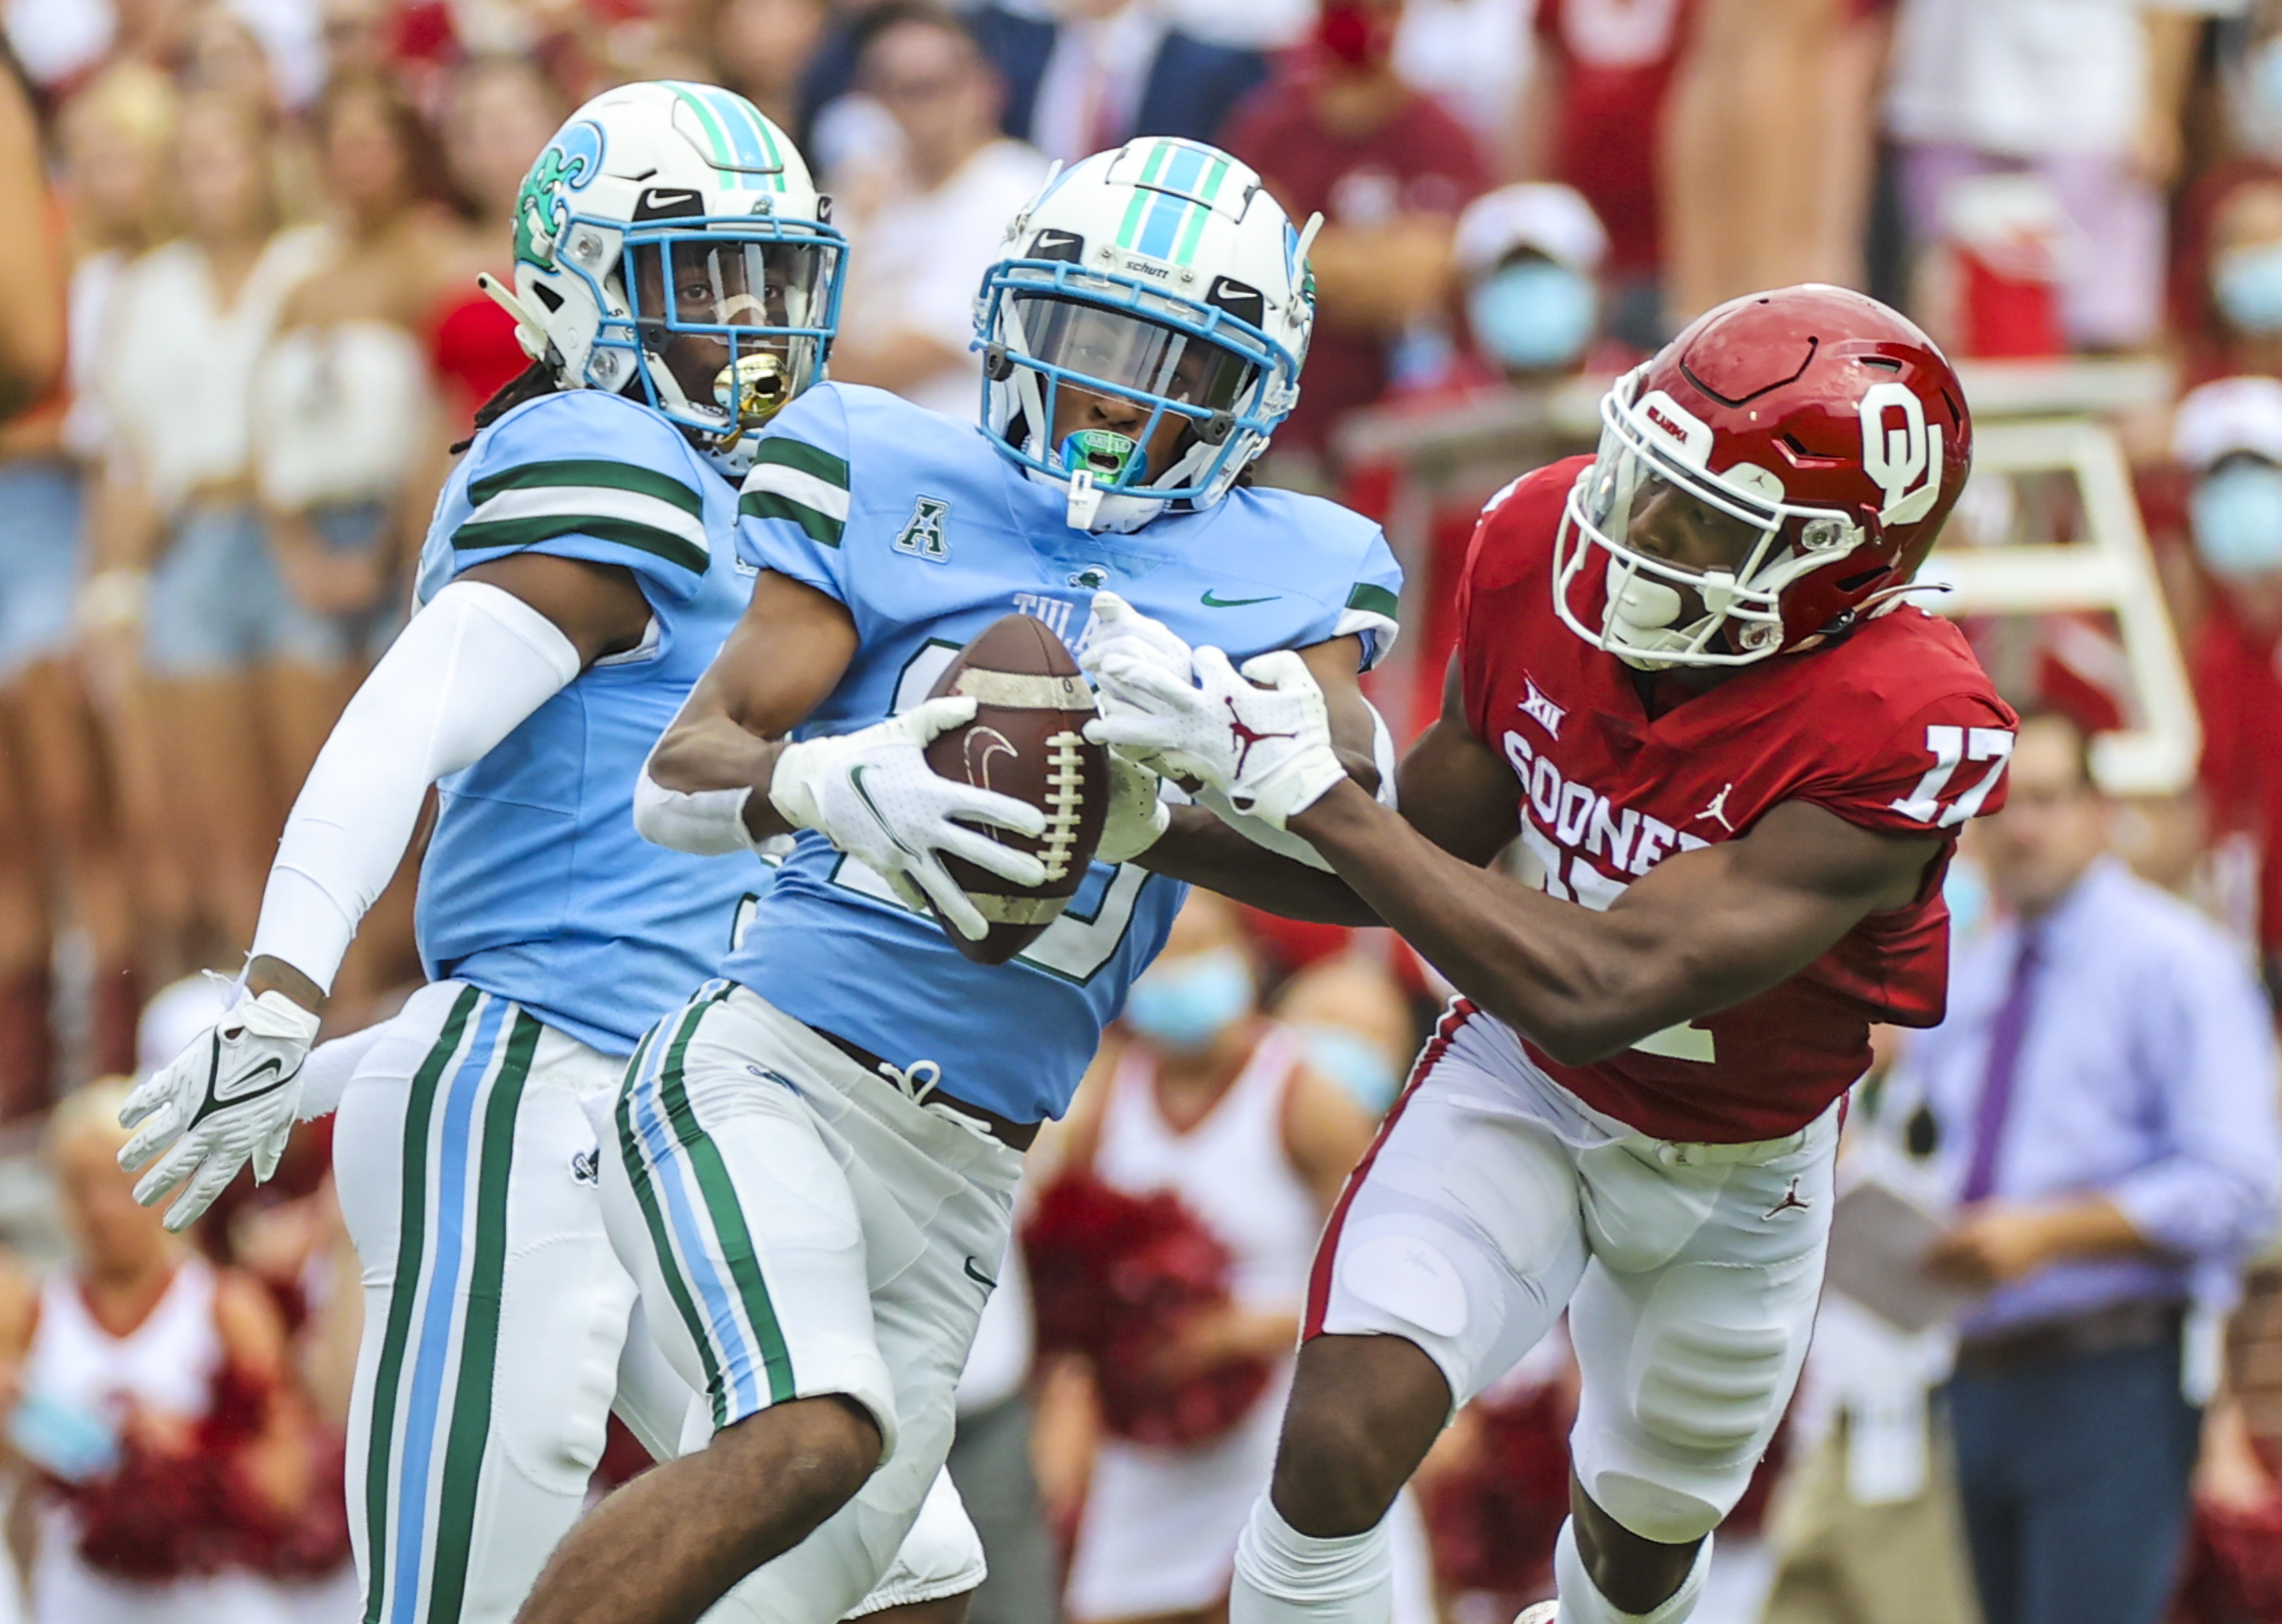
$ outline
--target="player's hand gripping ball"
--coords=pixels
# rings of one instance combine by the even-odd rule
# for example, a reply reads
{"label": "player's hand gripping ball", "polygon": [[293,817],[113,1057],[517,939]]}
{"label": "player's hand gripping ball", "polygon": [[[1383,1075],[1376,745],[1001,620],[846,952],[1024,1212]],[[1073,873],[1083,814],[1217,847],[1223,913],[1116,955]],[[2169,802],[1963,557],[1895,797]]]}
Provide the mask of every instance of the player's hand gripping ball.
{"label": "player's hand gripping ball", "polygon": [[944,731],[927,748],[928,765],[945,778],[1027,803],[1044,814],[1044,830],[1035,837],[999,828],[988,831],[992,839],[1038,857],[1045,875],[1037,885],[1019,885],[948,852],[944,864],[990,927],[979,940],[948,930],[964,955],[983,963],[1003,963],[1035,941],[1075,895],[1100,844],[1112,794],[1107,751],[1085,739],[1083,730],[1095,717],[1095,700],[1076,662],[1058,637],[1037,618],[1014,613],[989,626],[965,648],[937,684],[931,696],[971,697],[977,705],[973,721]]}

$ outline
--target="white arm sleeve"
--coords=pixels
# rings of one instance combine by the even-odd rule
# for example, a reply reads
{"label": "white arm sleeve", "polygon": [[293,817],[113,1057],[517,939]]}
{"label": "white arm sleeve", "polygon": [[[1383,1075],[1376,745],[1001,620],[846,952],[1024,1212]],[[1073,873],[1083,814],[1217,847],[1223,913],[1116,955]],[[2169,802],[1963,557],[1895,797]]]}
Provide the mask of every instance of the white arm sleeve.
{"label": "white arm sleeve", "polygon": [[581,673],[581,658],[565,634],[539,611],[502,589],[480,582],[454,581],[417,613],[355,695],[320,753],[294,806],[266,886],[252,952],[281,958],[328,990],[364,913],[393,874],[408,844],[428,786],[476,762]]}

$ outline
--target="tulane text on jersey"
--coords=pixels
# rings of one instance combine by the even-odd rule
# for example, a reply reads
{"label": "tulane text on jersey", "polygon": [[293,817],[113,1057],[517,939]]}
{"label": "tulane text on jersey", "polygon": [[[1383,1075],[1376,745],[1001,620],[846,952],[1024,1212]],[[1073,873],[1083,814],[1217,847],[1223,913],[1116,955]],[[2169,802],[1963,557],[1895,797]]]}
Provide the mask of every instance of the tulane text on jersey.
{"label": "tulane text on jersey", "polygon": [[[1235,660],[1355,634],[1369,663],[1390,644],[1401,575],[1376,525],[1329,502],[1279,491],[1239,489],[1201,513],[1167,513],[1132,535],[1082,533],[1067,526],[1065,492],[1031,479],[992,448],[981,428],[864,387],[818,385],[772,423],[743,489],[738,548],[748,563],[789,576],[843,603],[861,636],[854,662],[803,732],[849,733],[919,702],[966,643],[1010,611],[1035,615],[1077,652],[1088,639],[1093,594],[1110,588],[1195,646],[1217,646]],[[1097,863],[1067,910],[1022,956],[996,967],[963,958],[932,918],[907,909],[874,871],[805,830],[723,971],[795,1017],[902,1064],[932,1058],[955,1095],[1022,1123],[1061,1114],[1131,983],[1160,948],[1186,887],[1136,866]]]}
{"label": "tulane text on jersey", "polygon": [[441,494],[421,560],[417,593],[424,603],[462,570],[521,550],[620,566],[632,572],[651,605],[652,628],[639,648],[599,662],[550,699],[479,762],[440,782],[440,816],[422,869],[416,922],[423,965],[430,977],[457,977],[521,1003],[540,1019],[608,1053],[630,1053],[643,1031],[716,970],[745,904],[767,884],[759,861],[746,856],[698,857],[645,842],[632,825],[633,791],[644,761],[750,600],[751,572],[739,567],[732,542],[737,494],[662,417],[619,396],[584,389],[545,396],[511,411],[480,434]]}

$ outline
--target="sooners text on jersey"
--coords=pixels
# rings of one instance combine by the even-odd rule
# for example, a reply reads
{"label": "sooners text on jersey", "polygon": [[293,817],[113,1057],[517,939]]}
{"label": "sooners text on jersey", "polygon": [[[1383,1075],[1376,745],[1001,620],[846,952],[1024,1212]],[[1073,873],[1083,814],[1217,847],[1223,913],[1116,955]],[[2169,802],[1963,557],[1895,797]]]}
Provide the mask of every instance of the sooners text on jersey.
{"label": "sooners text on jersey", "polygon": [[[1872,618],[1834,645],[1744,668],[1723,684],[1650,720],[1624,665],[1567,630],[1554,613],[1551,558],[1564,497],[1588,458],[1573,458],[1526,476],[1484,512],[1459,587],[1460,657],[1465,713],[1476,734],[1507,761],[1517,781],[1523,838],[1551,894],[1602,909],[1665,856],[1743,834],[1776,804],[1805,800],[1875,831],[1953,834],[1966,819],[1998,809],[2016,721],[1951,625],[1911,606]],[[1722,1012],[1654,1034],[1614,1057],[1585,1066],[1562,1066],[1531,1044],[1532,1060],[1588,1104],[1659,1138],[1737,1143],[1788,1134],[1812,1119],[1867,1069],[1871,1023],[1929,1026],[1942,1018],[1946,986],[1947,912],[1938,890],[1946,850],[1911,905],[1865,918],[1822,957],[1779,986]]]}

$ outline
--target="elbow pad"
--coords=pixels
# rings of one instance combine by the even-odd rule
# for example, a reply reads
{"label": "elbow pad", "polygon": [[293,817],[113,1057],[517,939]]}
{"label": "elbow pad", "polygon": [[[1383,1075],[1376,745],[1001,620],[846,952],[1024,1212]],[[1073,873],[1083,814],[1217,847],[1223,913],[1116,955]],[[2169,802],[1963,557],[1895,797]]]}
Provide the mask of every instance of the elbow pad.
{"label": "elbow pad", "polygon": [[566,635],[535,608],[502,589],[480,582],[454,581],[417,613],[353,697],[309,773],[289,818],[265,890],[253,951],[289,962],[328,991],[357,924],[394,872],[408,844],[428,786],[475,763],[581,673],[582,660]]}

